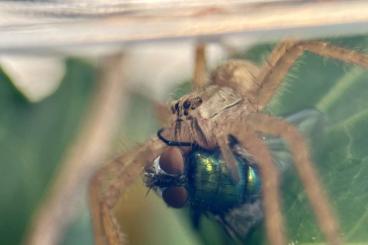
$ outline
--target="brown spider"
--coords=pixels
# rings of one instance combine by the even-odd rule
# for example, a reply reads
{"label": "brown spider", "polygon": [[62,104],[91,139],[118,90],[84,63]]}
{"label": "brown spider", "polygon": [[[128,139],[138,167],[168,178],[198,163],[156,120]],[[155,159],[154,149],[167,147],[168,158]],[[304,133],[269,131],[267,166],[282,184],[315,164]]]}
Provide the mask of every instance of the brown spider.
{"label": "brown spider", "polygon": [[[208,149],[219,147],[229,170],[235,182],[239,178],[233,154],[229,147],[229,135],[235,136],[244,149],[248,151],[261,170],[262,188],[262,200],[265,217],[267,234],[270,244],[279,245],[287,244],[279,198],[279,178],[277,168],[273,163],[270,152],[259,134],[274,135],[285,140],[293,157],[295,167],[304,187],[316,217],[317,222],[328,244],[344,244],[340,235],[340,227],[330,207],[328,199],[310,159],[308,147],[303,137],[296,128],[282,119],[263,114],[262,110],[269,102],[285,76],[298,57],[307,51],[323,56],[362,66],[368,69],[368,56],[320,41],[300,41],[288,40],[280,43],[269,56],[265,65],[260,69],[249,61],[231,60],[220,66],[211,74],[208,84],[204,84],[204,71],[203,46],[197,50],[197,57],[194,84],[195,90],[174,102],[171,107],[172,112],[168,126],[159,131],[158,137],[154,137],[142,145],[122,155],[100,170],[91,181],[90,195],[91,199],[91,209],[96,244],[124,244],[124,239],[112,214],[112,210],[116,204],[121,193],[126,190],[145,168],[152,166],[154,159],[163,154],[172,154],[172,145],[177,146],[183,152],[187,151],[191,144],[195,144],[203,148]],[[168,160],[172,167],[178,167],[177,160]]]}

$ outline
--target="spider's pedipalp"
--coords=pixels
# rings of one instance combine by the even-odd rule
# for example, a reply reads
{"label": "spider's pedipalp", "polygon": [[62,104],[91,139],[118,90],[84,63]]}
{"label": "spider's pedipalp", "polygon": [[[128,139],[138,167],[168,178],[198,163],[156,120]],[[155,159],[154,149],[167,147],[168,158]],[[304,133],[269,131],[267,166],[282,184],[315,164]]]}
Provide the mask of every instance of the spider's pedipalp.
{"label": "spider's pedipalp", "polygon": [[281,119],[258,113],[253,113],[247,117],[247,122],[255,131],[280,137],[285,140],[293,157],[295,167],[301,180],[315,214],[317,222],[327,240],[328,244],[335,245],[343,244],[340,234],[340,228],[338,223],[331,208],[327,197],[317,173],[314,168],[310,159],[308,147],[303,137],[294,126]]}
{"label": "spider's pedipalp", "polygon": [[157,157],[161,154],[166,146],[161,140],[155,138],[148,141],[143,145],[136,148],[117,158],[95,174],[90,183],[89,196],[90,194],[90,207],[93,223],[94,233],[97,245],[102,245],[106,244],[113,245],[117,245],[124,244],[123,236],[120,231],[119,226],[114,217],[112,211],[116,204],[122,192],[123,192],[140,176],[147,164],[152,164]]}

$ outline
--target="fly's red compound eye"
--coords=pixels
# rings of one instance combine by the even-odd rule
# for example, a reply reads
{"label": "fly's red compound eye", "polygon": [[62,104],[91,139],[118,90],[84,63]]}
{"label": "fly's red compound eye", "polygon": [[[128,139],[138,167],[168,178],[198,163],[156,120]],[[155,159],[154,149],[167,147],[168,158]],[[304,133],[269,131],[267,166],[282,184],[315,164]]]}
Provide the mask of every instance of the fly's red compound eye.
{"label": "fly's red compound eye", "polygon": [[181,152],[179,148],[175,147],[169,147],[162,153],[159,160],[159,164],[160,168],[168,174],[177,175],[183,174],[184,170],[184,160]]}
{"label": "fly's red compound eye", "polygon": [[165,201],[167,205],[173,208],[182,208],[186,203],[188,198],[188,194],[187,190],[183,187],[169,187],[163,192],[162,197],[164,201]]}

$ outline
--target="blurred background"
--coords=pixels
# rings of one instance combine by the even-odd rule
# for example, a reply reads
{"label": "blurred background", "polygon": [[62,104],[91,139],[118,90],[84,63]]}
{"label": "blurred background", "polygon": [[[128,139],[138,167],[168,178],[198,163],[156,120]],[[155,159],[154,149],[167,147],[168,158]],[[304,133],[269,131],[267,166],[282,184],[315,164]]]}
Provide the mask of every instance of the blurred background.
{"label": "blurred background", "polygon": [[[368,6],[364,1],[294,1],[231,1],[227,3],[199,1],[110,1],[0,1],[0,8],[0,238],[1,244],[21,244],[32,241],[36,244],[93,244],[86,190],[89,177],[103,164],[154,135],[160,126],[154,102],[166,103],[189,91],[193,70],[194,47],[198,42],[207,43],[208,70],[212,69],[229,58],[245,58],[261,65],[277,41],[285,37],[308,38],[324,38],[338,45],[364,52],[368,46],[367,32]],[[368,183],[365,179],[368,172],[367,155],[367,71],[357,67],[307,53],[295,65],[285,80],[284,85],[266,111],[279,116],[286,116],[310,108],[323,112],[326,118],[323,134],[308,136],[315,162],[343,228],[343,232],[348,244],[368,244],[366,229],[368,222]],[[115,212],[130,244],[227,244],[232,243],[217,224],[204,218],[198,231],[191,227],[187,212],[170,209],[153,193],[148,194],[139,177],[128,193],[123,195]],[[294,172],[291,167],[282,180],[283,202],[290,244],[321,244],[323,240],[315,222],[306,197]],[[265,244],[265,236],[262,223],[244,243],[248,244]]]}

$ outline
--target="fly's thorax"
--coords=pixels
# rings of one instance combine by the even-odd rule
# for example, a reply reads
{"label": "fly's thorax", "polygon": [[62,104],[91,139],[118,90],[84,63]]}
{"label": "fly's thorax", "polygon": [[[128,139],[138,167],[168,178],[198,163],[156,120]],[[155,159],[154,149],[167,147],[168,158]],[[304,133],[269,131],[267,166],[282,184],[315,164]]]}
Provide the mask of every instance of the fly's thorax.
{"label": "fly's thorax", "polygon": [[146,169],[145,174],[145,183],[149,188],[154,190],[161,196],[168,206],[176,208],[181,208],[189,205],[196,209],[217,214],[224,213],[246,202],[255,200],[259,197],[260,189],[260,177],[258,169],[248,161],[246,157],[236,155],[236,159],[238,164],[238,170],[240,174],[240,181],[236,183],[232,178],[226,165],[221,156],[219,149],[208,150],[198,147],[184,154],[184,159],[177,158],[180,152],[178,148],[168,148],[167,152],[168,156],[164,153],[154,161],[150,168]]}
{"label": "fly's thorax", "polygon": [[197,149],[189,153],[186,157],[186,172],[187,180],[186,187],[188,191],[191,205],[195,208],[199,208],[202,210],[210,211],[214,213],[224,213],[231,209],[236,207],[248,201],[251,201],[259,197],[260,189],[260,177],[259,172],[256,167],[250,164],[246,159],[236,155],[236,158],[240,175],[240,181],[237,183],[233,180],[222,158],[218,149],[213,150]]}

